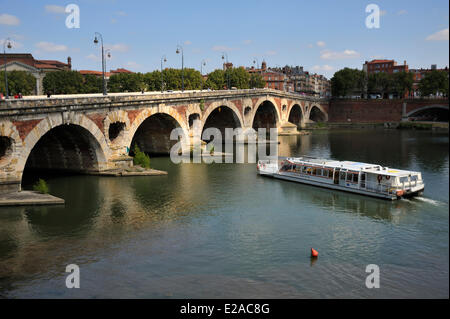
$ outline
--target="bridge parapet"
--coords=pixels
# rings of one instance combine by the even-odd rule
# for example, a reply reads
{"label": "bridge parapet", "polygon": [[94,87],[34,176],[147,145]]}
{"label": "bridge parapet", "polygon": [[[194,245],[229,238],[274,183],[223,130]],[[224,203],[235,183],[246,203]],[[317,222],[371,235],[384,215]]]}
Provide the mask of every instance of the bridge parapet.
{"label": "bridge parapet", "polygon": [[[146,152],[154,153],[166,152],[175,142],[170,140],[170,133],[174,127],[180,127],[187,136],[192,136],[192,121],[200,120],[202,130],[209,127],[216,127],[222,131],[227,127],[241,127],[246,131],[251,128],[274,127],[292,132],[292,125],[288,125],[288,121],[294,121],[298,128],[308,122],[312,109],[324,113],[323,119],[327,119],[328,100],[269,89],[248,89],[246,90],[128,93],[113,93],[106,96],[95,94],[26,97],[22,99],[11,99],[0,102],[0,192],[13,191],[20,189],[23,172],[28,167],[32,169],[56,169],[90,173],[120,168],[131,164],[130,152],[136,144]],[[290,117],[291,111],[295,108],[296,116]]]}

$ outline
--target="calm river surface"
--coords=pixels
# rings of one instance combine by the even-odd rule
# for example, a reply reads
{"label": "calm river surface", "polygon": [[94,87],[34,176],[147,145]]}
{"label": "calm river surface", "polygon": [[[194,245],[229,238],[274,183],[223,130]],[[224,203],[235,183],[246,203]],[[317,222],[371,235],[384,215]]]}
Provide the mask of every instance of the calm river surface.
{"label": "calm river surface", "polygon": [[[66,200],[66,206],[0,208],[0,297],[17,298],[104,298],[354,298],[449,297],[449,138],[447,133],[390,130],[317,131],[308,136],[280,137],[279,156],[305,155],[370,162],[392,167],[421,171],[426,184],[424,197],[393,202],[256,176],[256,164],[172,164],[169,158],[152,158],[152,167],[170,172],[167,176],[117,178],[89,176],[63,176],[48,178],[51,193]],[[67,289],[65,268],[67,264],[78,264],[81,274],[81,289]],[[380,289],[367,289],[365,284],[367,264],[377,264],[380,268]],[[309,257],[311,246],[319,251],[319,258],[313,263]]]}

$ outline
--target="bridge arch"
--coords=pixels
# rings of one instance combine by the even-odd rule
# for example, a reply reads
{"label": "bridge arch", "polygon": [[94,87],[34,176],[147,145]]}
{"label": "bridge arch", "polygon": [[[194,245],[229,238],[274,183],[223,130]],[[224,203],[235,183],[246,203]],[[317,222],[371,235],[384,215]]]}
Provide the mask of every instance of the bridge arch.
{"label": "bridge arch", "polygon": [[211,103],[205,111],[202,117],[203,121],[201,129],[203,130],[208,119],[212,113],[216,113],[221,107],[225,107],[231,110],[237,127],[243,127],[244,122],[240,112],[233,102],[226,100],[222,100],[224,101],[218,101]]}
{"label": "bridge arch", "polygon": [[314,104],[310,105],[308,113],[308,119],[315,122],[327,122],[328,120],[328,115],[321,105],[317,104]]}
{"label": "bridge arch", "polygon": [[134,145],[137,144],[143,152],[154,154],[169,154],[171,147],[178,141],[170,140],[170,134],[173,129],[178,127],[182,129],[186,137],[189,136],[186,124],[181,115],[175,110],[169,107],[158,108],[146,108],[138,115],[131,125],[124,143],[126,147],[128,147],[129,152],[133,152]]}
{"label": "bridge arch", "polygon": [[432,117],[436,117],[442,121],[448,121],[449,119],[448,115],[449,113],[449,106],[447,105],[428,105],[416,109],[411,111],[406,114],[406,117],[413,117],[413,115],[419,116],[421,115],[426,117],[427,115],[431,118]]}
{"label": "bridge arch", "polygon": [[72,114],[72,116],[63,120],[60,116],[54,116],[48,117],[40,121],[28,134],[23,143],[22,151],[17,163],[16,170],[21,181],[26,167],[41,169],[55,169],[59,170],[85,172],[100,171],[106,169],[110,153],[105,136],[94,122],[82,114]]}
{"label": "bridge arch", "polygon": [[254,129],[256,129],[259,127],[263,127],[267,128],[272,127],[278,127],[281,120],[281,116],[279,108],[275,100],[271,97],[264,97],[266,98],[261,98],[256,102],[256,106],[253,110],[252,116],[252,120],[251,124]]}
{"label": "bridge arch", "polygon": [[303,109],[299,103],[293,103],[293,104],[289,110],[288,117],[287,121],[294,124],[298,126],[296,127],[301,127],[302,123],[304,119],[304,113]]}

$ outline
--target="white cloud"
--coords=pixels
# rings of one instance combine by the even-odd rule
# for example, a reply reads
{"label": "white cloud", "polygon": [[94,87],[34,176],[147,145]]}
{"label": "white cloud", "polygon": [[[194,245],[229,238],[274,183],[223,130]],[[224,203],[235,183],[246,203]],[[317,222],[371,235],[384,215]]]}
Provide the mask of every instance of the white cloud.
{"label": "white cloud", "polygon": [[383,16],[387,14],[387,11],[385,10],[380,10],[380,16]]}
{"label": "white cloud", "polygon": [[35,44],[35,45],[37,48],[46,52],[56,52],[67,51],[68,49],[68,47],[66,45],[58,44],[51,43],[51,42],[42,41]]}
{"label": "white cloud", "polygon": [[335,68],[329,65],[314,65],[312,68],[312,70],[316,72],[323,71],[328,72],[326,71],[331,71]]}
{"label": "white cloud", "polygon": [[184,45],[190,45],[193,43],[191,41],[187,40],[185,42],[184,40]]}
{"label": "white cloud", "polygon": [[407,14],[407,10],[402,9],[402,11],[401,9],[398,13],[398,15],[402,15]]}
{"label": "white cloud", "polygon": [[125,52],[129,51],[129,47],[125,44],[121,43],[116,43],[118,44],[106,44],[105,47],[110,49],[112,51],[121,52]]}
{"label": "white cloud", "polygon": [[254,42],[251,40],[245,40],[244,39],[243,44],[248,45]]}
{"label": "white cloud", "polygon": [[[11,50],[17,49],[22,47],[23,46],[22,44],[11,39],[7,41],[10,42],[12,47]],[[3,47],[4,43],[5,43],[6,39],[0,39],[0,47]]]}
{"label": "white cloud", "polygon": [[319,47],[325,47],[326,43],[323,41],[319,41],[315,44]]}
{"label": "white cloud", "polygon": [[117,19],[113,18],[111,20],[112,25],[113,24],[117,23]]}
{"label": "white cloud", "polygon": [[49,13],[61,14],[65,14],[65,7],[56,5],[45,5],[45,11]]}
{"label": "white cloud", "polygon": [[128,61],[126,64],[127,67],[137,69],[141,67],[141,65],[133,61]]}
{"label": "white cloud", "polygon": [[89,55],[85,57],[88,59],[94,61],[99,61],[100,59],[100,57],[95,55],[96,54],[89,54]]}
{"label": "white cloud", "polygon": [[228,46],[215,45],[217,46],[213,46],[212,49],[214,51],[225,52],[237,50],[236,48],[226,47]]}
{"label": "white cloud", "polygon": [[321,55],[320,58],[322,59],[329,60],[342,59],[359,58],[360,54],[357,52],[353,50],[348,50],[348,49],[341,52],[326,50],[321,51]]}
{"label": "white cloud", "polygon": [[9,25],[18,25],[20,24],[20,20],[15,16],[7,14],[0,14],[0,24]]}
{"label": "white cloud", "polygon": [[307,47],[309,48],[313,48],[313,44],[308,44]]}
{"label": "white cloud", "polygon": [[119,11],[118,10],[117,15],[122,16],[126,16],[127,14],[127,13],[123,11]]}
{"label": "white cloud", "polygon": [[265,55],[269,56],[273,56],[277,54],[277,51],[272,50],[268,50],[270,51],[265,52]]}
{"label": "white cloud", "polygon": [[449,41],[449,28],[446,28],[428,36],[426,39],[428,41]]}

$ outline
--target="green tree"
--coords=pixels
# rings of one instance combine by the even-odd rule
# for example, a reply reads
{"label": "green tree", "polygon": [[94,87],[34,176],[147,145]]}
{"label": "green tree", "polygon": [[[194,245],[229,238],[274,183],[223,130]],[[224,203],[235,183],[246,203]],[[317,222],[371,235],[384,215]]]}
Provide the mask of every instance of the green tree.
{"label": "green tree", "polygon": [[250,86],[250,74],[243,68],[230,68],[232,69],[227,69],[225,73],[225,78],[228,74],[229,77],[231,89],[231,87],[235,87],[238,89],[248,89]]}
{"label": "green tree", "polygon": [[75,94],[83,92],[83,76],[79,72],[75,71],[54,71],[46,74],[43,80],[43,87],[45,93],[58,94]]}
{"label": "green tree", "polygon": [[356,93],[360,95],[365,91],[365,75],[363,71],[355,69],[345,68],[344,69],[337,71],[331,79],[331,83],[332,95],[336,97],[345,97]]}
{"label": "green tree", "polygon": [[102,92],[102,78],[94,75],[92,74],[88,74],[83,76],[83,82],[82,91],[78,93],[97,93]]}
{"label": "green tree", "polygon": [[369,93],[380,93],[382,98],[384,98],[386,94],[393,91],[394,82],[393,80],[393,76],[390,74],[382,72],[378,72],[380,73],[374,73],[369,75],[368,85],[368,89]]}
{"label": "green tree", "polygon": [[409,72],[398,72],[392,74],[392,86],[391,90],[392,92],[397,94],[398,98],[403,98],[407,92],[411,91],[412,90],[413,82],[413,74]]}
{"label": "green tree", "polygon": [[208,74],[208,75],[207,79],[205,83],[205,87],[208,88],[215,90],[219,90],[223,89],[226,85],[225,71],[218,69]]}
{"label": "green tree", "polygon": [[444,71],[437,70],[433,70],[426,75],[419,83],[419,90],[422,96],[428,96],[434,94],[443,94],[444,96],[448,96],[449,88],[449,77],[448,72]]}
{"label": "green tree", "polygon": [[110,76],[108,83],[108,91],[113,92],[137,92],[143,89],[144,85],[143,76],[141,73],[118,73]]}
{"label": "green tree", "polygon": [[266,84],[266,83],[260,73],[252,73],[250,76],[250,87],[253,88],[264,88]]}
{"label": "green tree", "polygon": [[[36,86],[36,78],[31,74],[25,71],[19,71],[15,70],[13,71],[7,71],[8,83],[8,87],[9,95],[12,96],[19,93],[23,95],[32,95]],[[0,74],[0,92],[6,95],[5,81],[3,81],[4,77],[4,70]]]}
{"label": "green tree", "polygon": [[160,91],[161,89],[161,72],[158,70],[155,71],[146,73],[143,76],[143,81],[145,85],[147,91]]}

